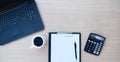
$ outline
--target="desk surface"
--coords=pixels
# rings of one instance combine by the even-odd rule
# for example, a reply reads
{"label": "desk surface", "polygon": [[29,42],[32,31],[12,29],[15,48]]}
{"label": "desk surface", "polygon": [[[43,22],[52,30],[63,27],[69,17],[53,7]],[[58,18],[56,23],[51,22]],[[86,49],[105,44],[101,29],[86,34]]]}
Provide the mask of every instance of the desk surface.
{"label": "desk surface", "polygon": [[[40,49],[32,48],[32,49],[30,48],[32,43],[32,38],[37,35],[41,35],[46,37],[47,40],[48,38],[48,32],[54,32],[52,31],[63,32],[81,32],[82,34],[82,62],[119,62],[120,60],[120,47],[119,49],[120,41],[120,0],[59,0],[61,1],[55,0],[36,0],[38,6],[43,20],[45,26],[45,30],[35,33],[31,35],[15,41],[3,46],[0,46],[0,62],[39,62],[48,62],[48,40],[45,41],[47,41],[46,45],[42,48]],[[88,35],[92,32],[97,33],[102,35],[106,37],[107,38],[105,42],[105,44],[103,48],[100,56],[95,56],[87,53],[83,51]]]}

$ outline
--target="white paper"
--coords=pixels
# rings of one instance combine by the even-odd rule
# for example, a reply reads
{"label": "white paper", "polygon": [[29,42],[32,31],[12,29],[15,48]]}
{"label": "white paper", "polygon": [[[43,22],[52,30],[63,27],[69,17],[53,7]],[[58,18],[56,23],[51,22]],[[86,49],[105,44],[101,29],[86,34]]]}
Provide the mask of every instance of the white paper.
{"label": "white paper", "polygon": [[[80,38],[79,34],[75,34],[71,35],[67,34],[59,34],[59,36],[56,32],[56,34],[51,34],[51,62],[81,62],[79,61],[80,59],[79,60],[80,53],[79,55],[80,51],[80,47],[79,49],[80,43]],[[77,46],[77,59],[76,61],[75,54],[74,42],[76,42]]]}

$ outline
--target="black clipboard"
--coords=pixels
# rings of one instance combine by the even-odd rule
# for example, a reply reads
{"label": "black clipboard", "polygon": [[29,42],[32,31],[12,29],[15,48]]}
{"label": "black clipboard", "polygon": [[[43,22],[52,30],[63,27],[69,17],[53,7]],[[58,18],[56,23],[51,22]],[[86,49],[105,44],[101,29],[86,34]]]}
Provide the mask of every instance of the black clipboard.
{"label": "black clipboard", "polygon": [[81,62],[81,33],[78,32],[66,33],[50,32],[49,35],[49,46],[48,50],[49,50],[48,54],[49,54],[48,58],[49,58],[48,62]]}

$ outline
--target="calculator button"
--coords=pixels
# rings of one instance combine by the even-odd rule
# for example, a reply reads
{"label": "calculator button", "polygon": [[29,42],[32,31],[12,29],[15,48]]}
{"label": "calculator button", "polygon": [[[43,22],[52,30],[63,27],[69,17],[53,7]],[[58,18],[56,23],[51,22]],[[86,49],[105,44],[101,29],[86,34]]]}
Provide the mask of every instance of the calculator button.
{"label": "calculator button", "polygon": [[100,44],[99,48],[103,47],[101,46]]}
{"label": "calculator button", "polygon": [[89,39],[88,42],[91,42]]}
{"label": "calculator button", "polygon": [[100,42],[100,46],[101,45],[104,43]]}
{"label": "calculator button", "polygon": [[99,43],[96,43],[96,45],[99,45]]}
{"label": "calculator button", "polygon": [[93,46],[88,46],[91,48]]}
{"label": "calculator button", "polygon": [[95,49],[90,49],[93,51]]}
{"label": "calculator button", "polygon": [[98,47],[95,47],[96,50]]}
{"label": "calculator button", "polygon": [[96,52],[97,56],[99,53],[100,52]]}
{"label": "calculator button", "polygon": [[103,44],[100,44],[101,47]]}
{"label": "calculator button", "polygon": [[94,45],[92,44],[91,42],[90,46]]}
{"label": "calculator button", "polygon": [[97,51],[97,49],[94,50]]}
{"label": "calculator button", "polygon": [[99,43],[96,44],[99,45]]}
{"label": "calculator button", "polygon": [[96,46],[91,47],[94,49],[95,47]]}
{"label": "calculator button", "polygon": [[99,45],[99,47],[102,47],[102,45]]}
{"label": "calculator button", "polygon": [[102,45],[99,45],[100,48]]}
{"label": "calculator button", "polygon": [[97,50],[97,48],[94,49]]}
{"label": "calculator button", "polygon": [[98,48],[99,51],[101,48]]}
{"label": "calculator button", "polygon": [[88,42],[87,45],[88,43],[88,45],[92,43]]}
{"label": "calculator button", "polygon": [[90,42],[93,43],[93,41]]}
{"label": "calculator button", "polygon": [[99,46],[100,45],[96,45],[97,49]]}
{"label": "calculator button", "polygon": [[89,49],[86,48],[85,50],[87,51]]}
{"label": "calculator button", "polygon": [[87,45],[88,48],[90,45]]}
{"label": "calculator button", "polygon": [[98,48],[98,45],[96,45],[96,48]]}
{"label": "calculator button", "polygon": [[92,52],[95,54],[96,54],[96,51]]}
{"label": "calculator button", "polygon": [[91,46],[88,48],[91,49]]}
{"label": "calculator button", "polygon": [[103,44],[103,42],[100,42],[100,44]]}
{"label": "calculator button", "polygon": [[98,47],[98,45],[95,46]]}
{"label": "calculator button", "polygon": [[100,49],[97,50],[100,51]]}
{"label": "calculator button", "polygon": [[93,43],[96,44],[96,42]]}
{"label": "calculator button", "polygon": [[90,50],[87,51],[90,52]]}

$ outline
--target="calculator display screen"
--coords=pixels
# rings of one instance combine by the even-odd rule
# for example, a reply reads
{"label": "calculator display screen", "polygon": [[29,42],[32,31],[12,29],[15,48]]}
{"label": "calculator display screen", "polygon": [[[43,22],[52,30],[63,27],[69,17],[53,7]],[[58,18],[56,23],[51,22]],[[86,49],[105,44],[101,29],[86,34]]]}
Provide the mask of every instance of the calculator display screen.
{"label": "calculator display screen", "polygon": [[104,41],[104,38],[103,37],[98,35],[92,34],[90,37],[90,39],[96,39],[102,41]]}
{"label": "calculator display screen", "polygon": [[103,41],[104,39],[104,38],[99,36],[95,36],[96,39]]}

